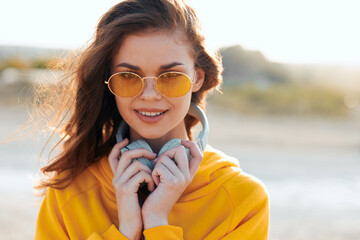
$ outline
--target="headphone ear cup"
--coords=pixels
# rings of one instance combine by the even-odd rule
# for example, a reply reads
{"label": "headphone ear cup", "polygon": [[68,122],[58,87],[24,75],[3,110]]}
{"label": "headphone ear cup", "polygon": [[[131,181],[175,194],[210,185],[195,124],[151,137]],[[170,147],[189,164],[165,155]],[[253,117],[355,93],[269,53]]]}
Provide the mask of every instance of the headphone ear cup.
{"label": "headphone ear cup", "polygon": [[[151,152],[153,152],[151,148],[148,143],[147,143],[143,140],[137,140],[133,142],[121,149],[120,152],[122,153],[128,150],[136,149],[140,148],[144,148],[150,151]],[[178,146],[181,145],[181,140],[177,138],[174,138],[165,143],[158,153],[158,156],[162,154],[164,152],[170,149]],[[138,158],[132,159],[132,162],[136,160],[139,161],[150,168],[152,170],[154,169],[155,165],[154,161],[148,159],[144,157],[140,157]],[[185,147],[186,154],[189,161],[191,158],[190,149],[189,149]]]}
{"label": "headphone ear cup", "polygon": [[[151,152],[153,152],[150,146],[143,140],[137,140],[133,142],[121,149],[120,152],[122,153],[128,150],[143,148],[144,148],[150,151]],[[155,165],[154,161],[148,159],[144,157],[140,157],[138,158],[132,159],[132,162],[136,160],[140,161],[142,163],[147,166],[148,166],[152,171]]]}
{"label": "headphone ear cup", "polygon": [[[172,139],[165,143],[161,149],[160,150],[158,154],[159,157],[163,152],[164,152],[170,149],[181,145],[181,140],[179,138],[175,138],[173,139]],[[191,158],[190,149],[189,149],[185,147],[186,154],[188,158],[189,161]]]}

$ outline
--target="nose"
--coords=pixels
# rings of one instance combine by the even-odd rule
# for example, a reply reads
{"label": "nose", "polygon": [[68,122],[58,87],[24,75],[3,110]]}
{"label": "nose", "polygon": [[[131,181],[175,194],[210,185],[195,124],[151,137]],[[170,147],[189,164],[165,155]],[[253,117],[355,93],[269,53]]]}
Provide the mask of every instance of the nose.
{"label": "nose", "polygon": [[156,77],[148,77],[143,79],[144,83],[144,87],[142,92],[140,95],[141,99],[146,100],[159,100],[161,97],[161,95],[157,90],[155,86]]}

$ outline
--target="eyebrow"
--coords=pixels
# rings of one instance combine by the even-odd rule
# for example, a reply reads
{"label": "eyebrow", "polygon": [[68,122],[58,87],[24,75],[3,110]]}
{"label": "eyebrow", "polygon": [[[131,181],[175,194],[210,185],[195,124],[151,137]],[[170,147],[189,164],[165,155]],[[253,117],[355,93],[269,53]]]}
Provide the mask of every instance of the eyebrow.
{"label": "eyebrow", "polygon": [[[142,69],[138,66],[127,63],[121,63],[115,66],[118,67],[124,67],[135,70],[140,70]],[[173,62],[173,63],[162,65],[160,67],[161,70],[172,68],[172,67],[180,65],[184,65],[183,63],[177,62]]]}
{"label": "eyebrow", "polygon": [[172,63],[160,66],[160,69],[164,70],[162,69],[167,69],[171,68],[175,66],[181,65],[185,65],[182,63],[178,62],[174,62]]}
{"label": "eyebrow", "polygon": [[140,67],[126,63],[121,63],[115,66],[118,67],[124,67],[135,70],[140,70]]}

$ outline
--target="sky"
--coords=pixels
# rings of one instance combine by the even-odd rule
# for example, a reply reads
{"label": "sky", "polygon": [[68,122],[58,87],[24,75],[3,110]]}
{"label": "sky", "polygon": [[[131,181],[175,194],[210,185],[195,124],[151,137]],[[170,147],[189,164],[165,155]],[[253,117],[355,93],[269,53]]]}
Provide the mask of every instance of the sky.
{"label": "sky", "polygon": [[[320,63],[360,65],[360,33],[359,29],[360,21],[360,1],[355,0],[201,0],[186,0],[196,10],[202,24],[209,48],[215,50],[221,47],[238,44],[250,50],[259,50],[270,60],[279,62],[302,63]],[[77,48],[85,45],[91,38],[98,20],[109,8],[118,2],[113,0],[64,0],[60,1],[46,0],[0,0],[0,45],[20,45],[40,47],[71,48]]]}

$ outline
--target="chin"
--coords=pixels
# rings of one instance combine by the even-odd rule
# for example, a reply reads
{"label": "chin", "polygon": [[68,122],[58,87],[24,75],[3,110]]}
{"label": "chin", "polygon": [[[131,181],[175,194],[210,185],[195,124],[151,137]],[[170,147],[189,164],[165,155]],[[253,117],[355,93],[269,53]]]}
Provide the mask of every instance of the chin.
{"label": "chin", "polygon": [[158,139],[165,135],[166,134],[152,133],[142,133],[144,134],[139,134],[142,138],[149,139]]}

